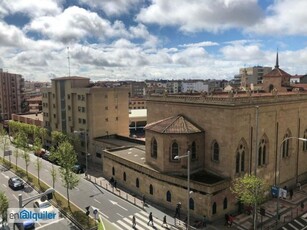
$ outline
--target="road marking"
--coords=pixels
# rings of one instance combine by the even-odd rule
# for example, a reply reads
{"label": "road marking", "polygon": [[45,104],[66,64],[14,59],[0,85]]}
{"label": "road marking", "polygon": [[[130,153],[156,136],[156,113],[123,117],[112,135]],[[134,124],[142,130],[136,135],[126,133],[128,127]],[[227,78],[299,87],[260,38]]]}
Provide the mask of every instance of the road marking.
{"label": "road marking", "polygon": [[123,218],[124,218],[124,216],[118,213],[115,213],[118,215]]}
{"label": "road marking", "polygon": [[12,194],[14,198],[18,201],[18,199],[15,194]]}
{"label": "road marking", "polygon": [[[55,223],[57,223],[63,220],[63,218],[60,218],[60,219],[50,222],[42,226],[35,228],[36,229],[41,229],[47,226],[51,225]],[[36,223],[40,224],[37,222],[36,222]]]}
{"label": "road marking", "polygon": [[47,169],[44,169],[44,171],[49,172],[51,172]]}
{"label": "road marking", "polygon": [[81,190],[77,187],[74,188],[78,191],[79,191]]}
{"label": "road marking", "polygon": [[130,229],[131,227],[131,225],[128,225],[124,222],[120,220],[118,220],[117,223],[118,223],[124,227],[126,228],[124,229]]}
{"label": "road marking", "polygon": [[2,185],[5,187],[7,187],[7,185],[5,184]]}
{"label": "road marking", "polygon": [[294,223],[295,222],[302,227],[306,226],[304,225],[297,220],[294,219]]}
{"label": "road marking", "polygon": [[102,203],[96,199],[93,200],[100,204]]}
{"label": "road marking", "polygon": [[117,202],[110,200],[110,201],[112,204],[117,206],[121,208],[126,211],[129,211],[127,209],[117,203]]}
{"label": "road marking", "polygon": [[7,179],[9,179],[9,176],[8,176],[3,173],[0,173]]}
{"label": "road marking", "polygon": [[108,219],[109,219],[109,217],[100,211],[98,211],[99,213]]}
{"label": "road marking", "polygon": [[117,229],[122,230],[124,230],[116,224],[114,223],[112,223]]}
{"label": "road marking", "polygon": [[298,230],[299,230],[299,229],[295,227],[295,226],[290,223],[289,222],[289,227],[290,225],[293,229]]}

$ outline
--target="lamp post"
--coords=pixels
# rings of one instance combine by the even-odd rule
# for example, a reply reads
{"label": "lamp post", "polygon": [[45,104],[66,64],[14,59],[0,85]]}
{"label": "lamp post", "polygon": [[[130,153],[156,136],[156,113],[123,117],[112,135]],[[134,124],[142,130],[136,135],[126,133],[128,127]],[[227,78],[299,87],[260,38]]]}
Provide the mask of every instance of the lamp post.
{"label": "lamp post", "polygon": [[292,139],[296,139],[302,141],[307,141],[307,139],[303,138],[295,137],[288,137],[286,138],[282,141],[280,145],[280,149],[278,161],[278,165],[277,169],[278,167],[277,180],[277,209],[276,214],[277,212],[276,219],[276,224],[278,223],[279,217],[279,208],[280,204],[279,199],[280,189],[279,185],[280,187],[280,163],[282,156],[282,152],[283,148],[282,148],[285,141]]}
{"label": "lamp post", "polygon": [[190,202],[190,150],[189,152],[188,150],[186,155],[179,156],[175,156],[174,159],[188,158],[187,161],[187,224],[186,229],[189,229],[190,221],[190,204],[189,206]]}
{"label": "lamp post", "polygon": [[86,155],[85,157],[86,161],[85,176],[86,177],[87,177],[88,165],[88,142],[87,144],[88,140],[87,141],[88,137],[88,132],[86,131],[74,131],[75,134],[83,134],[85,137],[85,155]]}

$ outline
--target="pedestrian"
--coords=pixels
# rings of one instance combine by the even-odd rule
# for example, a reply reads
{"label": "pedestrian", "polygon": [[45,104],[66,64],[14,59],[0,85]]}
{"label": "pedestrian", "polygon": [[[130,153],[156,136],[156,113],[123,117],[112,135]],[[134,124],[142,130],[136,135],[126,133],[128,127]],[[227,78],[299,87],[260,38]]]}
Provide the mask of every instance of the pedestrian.
{"label": "pedestrian", "polygon": [[294,194],[293,189],[291,189],[289,190],[290,200],[292,200],[293,194],[293,192]]}
{"label": "pedestrian", "polygon": [[228,226],[229,216],[226,212],[225,217],[225,221],[224,226]]}
{"label": "pedestrian", "polygon": [[118,181],[114,180],[114,184],[115,190],[117,187],[117,182]]}
{"label": "pedestrian", "polygon": [[146,203],[146,198],[144,194],[142,197],[143,203],[143,207],[144,207]]}
{"label": "pedestrian", "polygon": [[298,181],[297,186],[298,190],[301,191],[301,183],[299,182]]}
{"label": "pedestrian", "polygon": [[304,202],[302,201],[300,205],[301,207],[301,211],[304,211]]}
{"label": "pedestrian", "polygon": [[177,218],[179,215],[179,209],[178,204],[175,211],[175,215],[174,218]]}
{"label": "pedestrian", "polygon": [[231,215],[229,215],[228,222],[228,227],[231,227],[234,219],[235,218]]}
{"label": "pedestrian", "polygon": [[152,226],[154,226],[153,218],[152,213],[151,211],[149,215],[149,220],[147,224],[148,226],[151,221]]}
{"label": "pedestrian", "polygon": [[205,214],[203,217],[203,227],[207,227],[207,218]]}
{"label": "pedestrian", "polygon": [[133,214],[132,223],[133,228],[137,227],[136,226],[136,219],[134,215]]}
{"label": "pedestrian", "polygon": [[162,227],[166,227],[164,226],[168,227],[168,226],[166,218],[166,214],[163,218],[163,222]]}

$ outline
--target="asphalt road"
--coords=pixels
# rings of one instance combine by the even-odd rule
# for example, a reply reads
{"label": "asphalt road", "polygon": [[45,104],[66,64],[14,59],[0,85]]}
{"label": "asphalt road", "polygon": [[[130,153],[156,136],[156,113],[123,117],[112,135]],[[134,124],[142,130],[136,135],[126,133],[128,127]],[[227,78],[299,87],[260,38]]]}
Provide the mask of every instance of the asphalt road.
{"label": "asphalt road", "polygon": [[[6,195],[9,201],[9,207],[11,208],[18,207],[18,194],[22,194],[23,199],[29,198],[34,196],[38,194],[37,191],[33,190],[34,189],[27,184],[26,184],[24,189],[23,190],[15,191],[8,187],[8,179],[16,175],[12,173],[13,172],[7,170],[0,165],[0,190],[5,192]],[[64,218],[60,218],[59,220],[56,220],[47,224],[48,223],[41,223],[37,222],[36,225],[36,229],[47,229],[51,230],[68,229],[77,229],[70,221]],[[24,207],[30,208],[33,208],[33,204],[32,202],[31,202]],[[7,229],[14,229],[12,224],[9,224]]]}
{"label": "asphalt road", "polygon": [[[84,174],[79,174],[80,180],[79,185],[74,189],[70,191],[70,198],[71,202],[80,207],[80,209],[85,211],[85,207],[90,206],[98,208],[100,214],[113,225],[112,230],[121,229],[127,229],[127,226],[131,226],[132,221],[131,220],[133,215],[137,216],[138,220],[136,221],[144,225],[142,229],[154,229],[151,227],[147,226],[148,216],[147,212],[141,209],[94,184],[85,179],[84,178]],[[52,178],[50,172],[52,165],[51,163],[42,159],[42,169],[40,172],[40,179],[49,185],[52,186]],[[66,196],[66,189],[63,185],[60,177],[58,173],[55,189],[63,195]],[[37,171],[35,168],[34,163],[38,157],[31,153],[30,156],[31,161],[28,169],[32,174],[37,175]],[[25,168],[25,163],[23,159],[19,157],[18,162],[18,166],[24,168]],[[160,224],[154,228],[156,229],[160,229],[161,224],[158,219],[154,219]],[[12,163],[15,163],[15,157],[11,155]],[[10,148],[13,150],[14,146]],[[60,167],[54,166],[58,169]],[[93,216],[92,212],[90,216]]]}

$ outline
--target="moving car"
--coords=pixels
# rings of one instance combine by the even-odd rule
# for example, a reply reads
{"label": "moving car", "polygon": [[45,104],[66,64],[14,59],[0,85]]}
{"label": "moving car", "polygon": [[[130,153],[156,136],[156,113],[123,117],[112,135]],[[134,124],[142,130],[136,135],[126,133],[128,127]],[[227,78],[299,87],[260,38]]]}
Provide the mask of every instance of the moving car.
{"label": "moving car", "polygon": [[33,204],[33,208],[35,209],[39,209],[38,211],[42,212],[43,211],[47,211],[49,213],[55,212],[55,210],[53,206],[52,206],[48,200],[42,201],[39,199],[37,200],[35,200]]}
{"label": "moving car", "polygon": [[[29,219],[30,220],[25,220],[21,223],[14,223],[14,224],[17,228],[19,230],[28,230],[35,229],[35,222],[33,220]],[[15,230],[15,227],[14,228]]]}
{"label": "moving car", "polygon": [[73,166],[72,171],[78,174],[84,173],[86,170],[86,166],[85,165],[80,163],[77,163]]}
{"label": "moving car", "polygon": [[19,190],[24,189],[24,181],[19,178],[20,177],[15,176],[13,177],[11,177],[8,181],[8,185],[11,189],[15,190]]}

